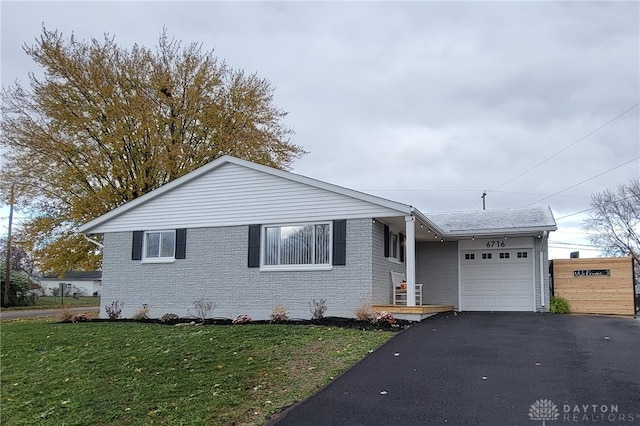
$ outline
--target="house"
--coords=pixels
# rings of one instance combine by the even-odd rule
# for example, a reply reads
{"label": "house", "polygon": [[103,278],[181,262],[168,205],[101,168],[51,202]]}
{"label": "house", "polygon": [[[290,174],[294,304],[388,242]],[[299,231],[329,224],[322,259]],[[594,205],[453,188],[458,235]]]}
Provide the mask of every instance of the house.
{"label": "house", "polygon": [[49,275],[43,276],[40,280],[43,294],[47,293],[51,294],[59,289],[61,284],[65,284],[65,295],[72,296],[74,293],[80,296],[85,296],[100,295],[102,286],[102,271],[75,271],[71,270],[66,272],[63,276],[53,275]]}
{"label": "house", "polygon": [[[429,313],[428,305],[446,305],[446,309],[469,310],[547,311],[549,303],[547,237],[557,226],[548,206],[517,210],[495,210],[424,214],[415,207],[236,158],[225,156],[79,227],[79,233],[104,235],[102,304],[100,316],[105,316],[105,305],[117,300],[124,304],[122,315],[129,318],[145,303],[154,318],[170,312],[181,316],[193,314],[195,300],[206,299],[217,306],[210,316],[231,318],[244,313],[255,319],[267,319],[275,306],[285,306],[293,318],[309,318],[309,302],[326,299],[327,315],[353,317],[358,305],[369,304],[395,312],[400,318],[421,319]],[[404,275],[406,282],[406,307],[394,305],[391,272]],[[416,306],[416,290],[421,288],[424,307]]]}

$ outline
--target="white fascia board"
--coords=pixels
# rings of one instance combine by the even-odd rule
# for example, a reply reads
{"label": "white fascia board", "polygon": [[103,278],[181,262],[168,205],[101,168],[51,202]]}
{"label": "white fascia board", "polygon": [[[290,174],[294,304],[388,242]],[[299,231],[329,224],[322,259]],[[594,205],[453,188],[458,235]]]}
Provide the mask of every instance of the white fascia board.
{"label": "white fascia board", "polygon": [[[114,218],[140,205],[202,175],[207,173],[227,163],[231,163],[276,176],[293,181],[354,198],[394,210],[403,215],[412,214],[415,209],[411,206],[343,187],[293,173],[258,164],[230,156],[223,156],[189,173],[166,184],[99,217],[78,227],[77,231],[81,233],[89,233],[101,224]],[[430,226],[434,225],[425,218],[425,222],[429,222]]]}

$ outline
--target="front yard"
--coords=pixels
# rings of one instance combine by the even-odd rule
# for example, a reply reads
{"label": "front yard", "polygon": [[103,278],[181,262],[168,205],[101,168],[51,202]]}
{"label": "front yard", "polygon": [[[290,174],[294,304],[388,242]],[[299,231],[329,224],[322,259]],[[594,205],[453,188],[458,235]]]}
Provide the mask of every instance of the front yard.
{"label": "front yard", "polygon": [[392,337],[393,333],[308,325],[277,325],[193,326],[183,327],[135,323],[90,323],[62,324],[43,321],[2,321],[0,358],[1,380],[0,422],[4,425],[40,424],[133,425],[145,424],[164,425],[184,424],[237,425],[262,424],[270,415],[311,394]]}

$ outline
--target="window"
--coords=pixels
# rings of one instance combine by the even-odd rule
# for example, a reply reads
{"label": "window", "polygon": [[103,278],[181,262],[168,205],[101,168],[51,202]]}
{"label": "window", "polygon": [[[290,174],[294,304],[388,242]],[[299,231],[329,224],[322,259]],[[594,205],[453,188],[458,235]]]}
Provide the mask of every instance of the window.
{"label": "window", "polygon": [[518,252],[517,254],[517,258],[527,258],[527,252]]}
{"label": "window", "polygon": [[170,231],[151,231],[145,232],[144,251],[144,258],[150,260],[173,259],[175,255],[175,239],[176,233],[172,230]]}
{"label": "window", "polygon": [[331,223],[321,223],[319,224],[309,224],[278,226],[264,226],[264,243],[263,266],[296,265],[331,265]]}
{"label": "window", "polygon": [[509,259],[510,257],[510,253],[506,252],[507,253],[500,253],[499,257],[501,258],[499,259]]}
{"label": "window", "polygon": [[391,257],[397,260],[399,259],[399,238],[397,233],[392,232],[390,235],[390,257]]}
{"label": "window", "polygon": [[471,253],[467,253],[466,255],[465,253],[465,259],[468,260],[474,260],[475,258],[475,254]]}
{"label": "window", "polygon": [[492,253],[483,253],[482,255],[482,259],[492,259]]}

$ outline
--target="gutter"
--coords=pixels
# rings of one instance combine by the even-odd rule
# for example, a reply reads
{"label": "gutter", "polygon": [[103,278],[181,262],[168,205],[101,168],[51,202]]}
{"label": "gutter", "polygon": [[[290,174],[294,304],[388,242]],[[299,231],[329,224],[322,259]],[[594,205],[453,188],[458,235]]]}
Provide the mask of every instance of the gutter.
{"label": "gutter", "polygon": [[94,244],[100,248],[101,249],[105,248],[103,247],[105,246],[101,243],[89,237],[84,233],[81,233],[82,236],[88,241]]}

